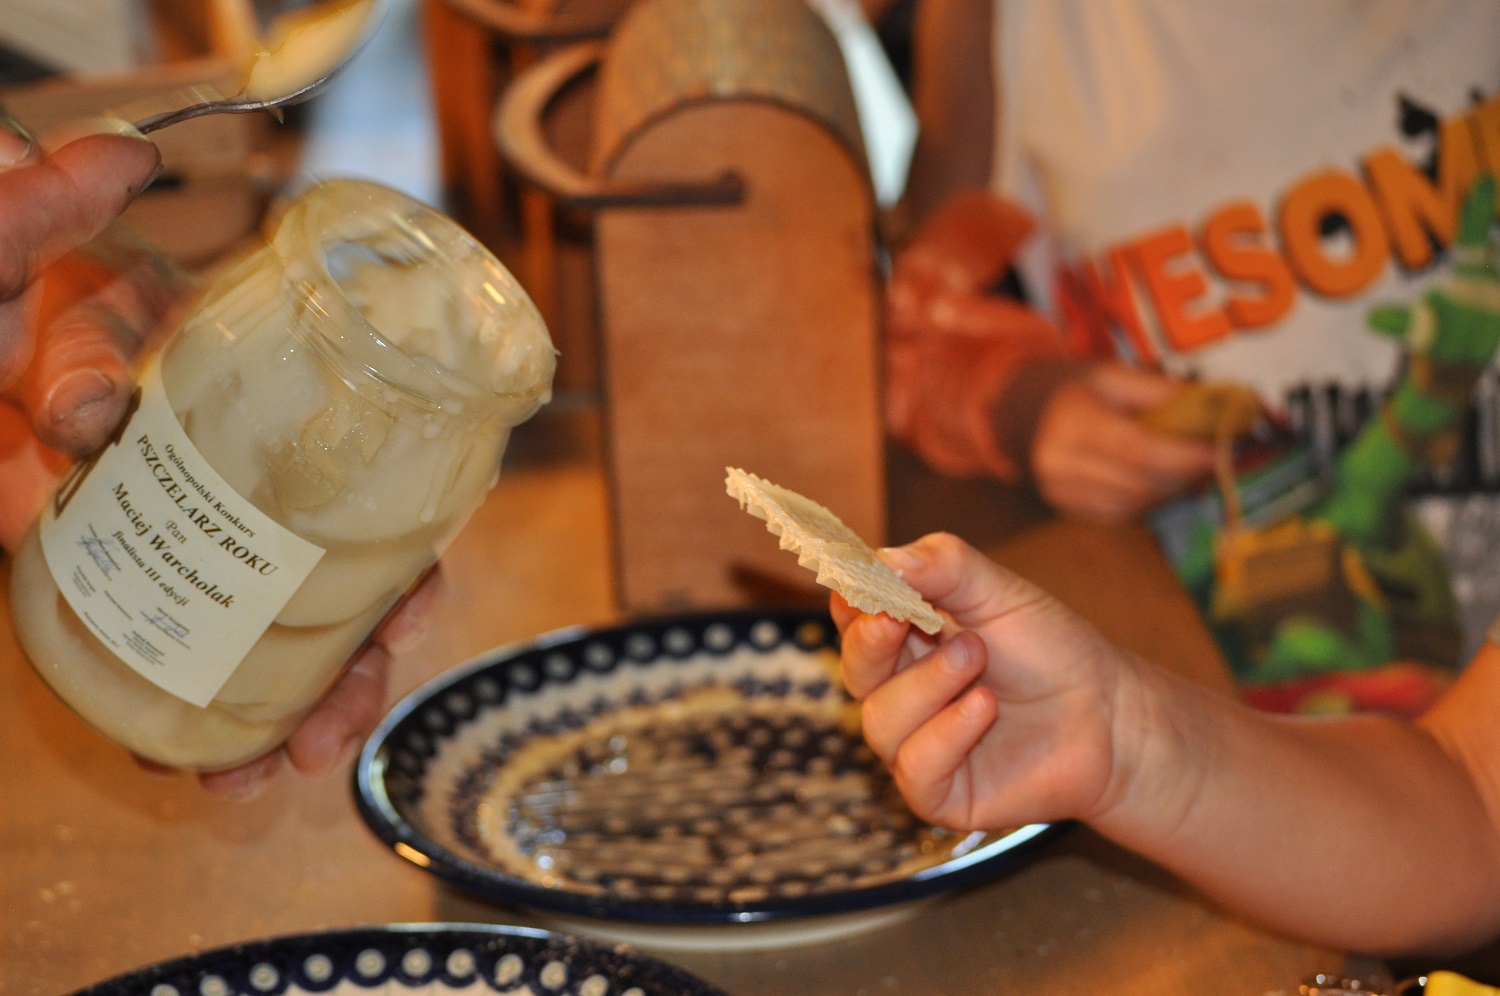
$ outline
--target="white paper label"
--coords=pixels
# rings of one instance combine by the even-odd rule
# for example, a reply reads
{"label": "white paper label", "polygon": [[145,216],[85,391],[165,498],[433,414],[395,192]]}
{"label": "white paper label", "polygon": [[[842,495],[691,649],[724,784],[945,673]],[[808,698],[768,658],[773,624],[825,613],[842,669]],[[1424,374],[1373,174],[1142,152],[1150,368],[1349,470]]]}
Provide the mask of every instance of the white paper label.
{"label": "white paper label", "polygon": [[58,587],[81,621],[127,665],[167,692],[201,707],[211,700],[317,564],[324,551],[273,521],[235,491],[216,473],[189,440],[170,409],[154,365],[143,381],[138,407],[114,442],[66,482],[44,513],[39,533],[44,557]]}

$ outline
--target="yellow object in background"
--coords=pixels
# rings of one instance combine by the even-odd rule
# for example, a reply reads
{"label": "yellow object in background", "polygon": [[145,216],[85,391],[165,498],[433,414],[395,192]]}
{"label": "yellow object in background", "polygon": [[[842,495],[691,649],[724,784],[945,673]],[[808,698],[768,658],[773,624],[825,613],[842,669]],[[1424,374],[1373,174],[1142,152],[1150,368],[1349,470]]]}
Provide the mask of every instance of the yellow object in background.
{"label": "yellow object in background", "polygon": [[1440,971],[1429,974],[1423,991],[1425,996],[1500,996],[1500,989],[1479,983],[1452,972]]}
{"label": "yellow object in background", "polygon": [[1231,442],[1249,433],[1261,418],[1263,411],[1259,396],[1250,388],[1227,382],[1192,382],[1184,385],[1162,404],[1142,413],[1140,419],[1147,427],[1166,434],[1213,443]]}

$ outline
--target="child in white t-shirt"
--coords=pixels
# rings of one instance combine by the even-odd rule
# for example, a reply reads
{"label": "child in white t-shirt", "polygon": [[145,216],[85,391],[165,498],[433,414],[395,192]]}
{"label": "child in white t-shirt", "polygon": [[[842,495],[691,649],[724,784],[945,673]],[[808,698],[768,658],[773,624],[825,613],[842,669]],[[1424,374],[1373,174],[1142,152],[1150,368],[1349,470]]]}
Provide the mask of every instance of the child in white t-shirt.
{"label": "child in white t-shirt", "polygon": [[[1400,391],[1412,353],[1405,326],[1368,318],[1378,306],[1410,306],[1450,267],[1460,199],[1479,172],[1500,167],[1500,6],[1458,0],[1416,5],[1400,0],[1207,4],[1186,0],[920,0],[914,62],[916,104],[923,123],[909,196],[919,224],[896,256],[888,294],[890,429],[941,472],[1028,481],[1060,512],[1109,523],[1148,516],[1251,700],[1277,710],[1385,708],[1415,716],[1444,689],[1500,605],[1500,567],[1487,552],[1500,544],[1500,377],[1464,381],[1478,401],[1426,440],[1378,458],[1351,445],[1387,393]],[[1187,379],[1228,380],[1255,389],[1267,410],[1266,428],[1242,450],[1231,488],[1214,490],[1215,447],[1146,428],[1142,414],[1170,400]],[[1021,276],[1026,304],[993,292],[1012,269]],[[1232,544],[1215,537],[1239,505],[1245,516]],[[1344,531],[1353,518],[1379,516],[1381,528]],[[1379,482],[1355,502],[1347,482]]]}

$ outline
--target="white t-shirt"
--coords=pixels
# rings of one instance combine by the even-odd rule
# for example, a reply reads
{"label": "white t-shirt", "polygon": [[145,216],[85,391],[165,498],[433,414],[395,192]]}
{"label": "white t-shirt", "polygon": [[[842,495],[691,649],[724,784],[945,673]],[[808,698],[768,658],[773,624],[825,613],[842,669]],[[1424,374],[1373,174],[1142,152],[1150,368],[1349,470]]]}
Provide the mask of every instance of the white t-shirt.
{"label": "white t-shirt", "polygon": [[[1462,122],[1480,102],[1500,97],[1500,5],[1489,0],[997,0],[999,116],[995,184],[1000,192],[1037,212],[1043,233],[1022,260],[1029,291],[1065,325],[1069,317],[1058,290],[1059,263],[1080,274],[1091,264],[1104,278],[1125,273],[1141,338],[1113,322],[1117,346],[1174,372],[1233,378],[1259,388],[1272,405],[1301,384],[1331,382],[1388,385],[1394,373],[1398,348],[1366,328],[1365,310],[1376,301],[1407,302],[1435,268],[1413,251],[1422,185],[1412,178],[1438,148],[1436,120]],[[1443,151],[1451,166],[1464,159],[1500,168],[1500,148],[1483,148],[1472,127],[1450,127]],[[1409,255],[1403,264],[1389,218],[1401,217]],[[1247,268],[1271,274],[1235,281],[1223,273]],[[1326,217],[1344,208],[1355,217],[1354,229]],[[1219,262],[1238,248],[1243,259],[1227,268]],[[1318,220],[1335,229],[1318,239]]]}
{"label": "white t-shirt", "polygon": [[[1345,409],[1365,414],[1398,373],[1400,345],[1368,328],[1366,315],[1375,303],[1408,303],[1445,268],[1459,196],[1478,169],[1500,172],[1500,2],[1477,0],[996,0],[998,90],[994,188],[1035,212],[1041,223],[1019,266],[1033,300],[1081,342],[1179,374],[1233,380],[1256,387],[1271,407],[1305,415],[1312,398],[1346,426]],[[1479,386],[1479,446],[1467,455],[1470,486],[1416,500],[1414,510],[1444,549],[1472,651],[1500,601],[1500,382],[1493,371]]]}

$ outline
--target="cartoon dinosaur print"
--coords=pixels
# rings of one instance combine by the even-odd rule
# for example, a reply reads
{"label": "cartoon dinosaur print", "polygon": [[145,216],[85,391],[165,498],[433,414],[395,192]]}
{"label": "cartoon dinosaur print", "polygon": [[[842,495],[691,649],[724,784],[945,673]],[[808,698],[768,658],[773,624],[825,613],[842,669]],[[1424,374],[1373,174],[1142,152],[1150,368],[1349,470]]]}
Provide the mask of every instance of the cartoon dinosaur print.
{"label": "cartoon dinosaur print", "polygon": [[1401,339],[1406,361],[1391,394],[1334,463],[1325,495],[1295,516],[1261,527],[1238,525],[1201,531],[1179,570],[1206,612],[1251,699],[1275,708],[1311,709],[1362,707],[1358,686],[1374,689],[1378,704],[1406,712],[1421,708],[1445,685],[1460,651],[1456,609],[1442,553],[1406,507],[1412,484],[1425,467],[1445,466],[1456,450],[1464,414],[1476,384],[1500,345],[1500,283],[1489,233],[1496,206],[1496,181],[1484,175],[1474,185],[1463,203],[1450,277],[1409,307],[1377,307],[1369,317],[1373,330]]}

